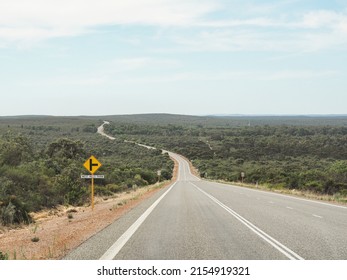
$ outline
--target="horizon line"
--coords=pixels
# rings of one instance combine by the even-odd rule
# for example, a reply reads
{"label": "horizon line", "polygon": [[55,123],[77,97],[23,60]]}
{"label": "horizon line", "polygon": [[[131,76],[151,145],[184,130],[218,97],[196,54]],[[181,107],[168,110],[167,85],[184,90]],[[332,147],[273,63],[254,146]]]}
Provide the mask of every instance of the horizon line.
{"label": "horizon line", "polygon": [[339,116],[343,117],[347,117],[347,113],[345,114],[335,114],[329,113],[325,114],[321,113],[313,114],[304,114],[300,113],[296,114],[265,114],[267,113],[261,114],[222,114],[218,113],[214,114],[195,114],[189,115],[191,114],[171,113],[127,113],[123,114],[113,114],[91,115],[83,115],[85,114],[77,115],[56,115],[40,114],[6,115],[0,115],[0,118],[9,118],[32,117],[95,117],[118,116],[126,116],[149,115],[165,115],[180,116],[203,117],[339,117]]}

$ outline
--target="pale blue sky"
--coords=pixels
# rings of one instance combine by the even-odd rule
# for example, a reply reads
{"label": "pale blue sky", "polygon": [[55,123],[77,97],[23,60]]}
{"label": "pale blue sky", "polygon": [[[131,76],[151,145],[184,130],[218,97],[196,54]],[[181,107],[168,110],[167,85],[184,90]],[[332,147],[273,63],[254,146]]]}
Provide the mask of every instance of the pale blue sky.
{"label": "pale blue sky", "polygon": [[91,115],[153,113],[172,113],[198,115],[209,114],[347,114],[347,1],[295,0],[271,1],[227,0],[60,0],[0,1],[0,77],[1,115],[45,114],[54,115]]}

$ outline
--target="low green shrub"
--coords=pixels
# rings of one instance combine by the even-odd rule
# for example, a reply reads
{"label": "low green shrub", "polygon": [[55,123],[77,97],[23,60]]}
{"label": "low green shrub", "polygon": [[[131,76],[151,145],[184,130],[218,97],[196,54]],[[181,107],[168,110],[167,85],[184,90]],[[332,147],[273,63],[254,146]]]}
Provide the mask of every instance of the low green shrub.
{"label": "low green shrub", "polygon": [[0,251],[0,260],[8,260],[8,255],[6,252],[4,255],[4,253]]}
{"label": "low green shrub", "polygon": [[23,223],[28,224],[32,222],[32,219],[27,210],[24,204],[19,201],[15,196],[11,196],[11,197],[2,202],[2,204],[0,207],[0,223],[5,226],[14,224],[18,224]]}

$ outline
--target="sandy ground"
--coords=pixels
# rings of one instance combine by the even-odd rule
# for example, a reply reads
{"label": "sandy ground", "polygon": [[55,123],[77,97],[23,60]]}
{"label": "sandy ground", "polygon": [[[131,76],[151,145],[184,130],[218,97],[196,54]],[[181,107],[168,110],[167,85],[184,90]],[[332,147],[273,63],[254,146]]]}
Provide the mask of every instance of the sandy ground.
{"label": "sandy ground", "polygon": [[[158,190],[176,181],[178,165],[175,161],[174,176],[171,182],[168,181],[159,185],[154,185],[142,188],[129,192],[117,194],[117,197],[107,199],[97,198],[94,210],[93,212],[90,207],[65,207],[61,206],[56,209],[52,209],[32,214],[36,222],[28,226],[22,226],[19,228],[0,228],[0,251],[8,254],[9,259],[27,259],[31,260],[46,259],[60,259],[71,250],[75,248],[92,236],[113,222],[140,203],[143,200],[154,194]],[[37,243],[32,240],[34,237],[38,238]]]}

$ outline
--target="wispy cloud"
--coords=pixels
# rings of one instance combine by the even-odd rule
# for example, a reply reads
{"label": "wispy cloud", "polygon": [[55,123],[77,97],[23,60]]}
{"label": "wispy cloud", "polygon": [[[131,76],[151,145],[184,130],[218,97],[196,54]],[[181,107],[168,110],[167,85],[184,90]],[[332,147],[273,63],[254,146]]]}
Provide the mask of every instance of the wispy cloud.
{"label": "wispy cloud", "polygon": [[[161,36],[173,38],[172,42],[179,48],[190,51],[233,51],[250,50],[296,52],[297,51],[313,51],[344,46],[347,42],[347,11],[317,10],[294,14],[285,11],[285,7],[295,4],[299,0],[272,1],[260,4],[253,1],[193,0],[129,0],[125,1],[103,0],[63,0],[59,1],[47,0],[34,0],[28,1],[12,0],[1,3],[0,14],[0,47],[14,44],[32,44],[47,39],[61,37],[68,37],[97,32],[104,26],[115,26],[119,25],[173,27],[176,34],[161,34]],[[134,45],[139,44],[139,39],[132,37],[128,43]],[[225,12],[226,16],[218,17],[210,16],[217,12]],[[127,61],[134,65],[148,62],[149,61]],[[183,30],[193,30],[187,33]],[[238,10],[239,14],[231,11]]]}
{"label": "wispy cloud", "polygon": [[261,17],[254,17],[256,18],[240,19],[218,20],[208,20],[197,22],[193,25],[200,27],[220,28],[241,27],[278,27],[287,25],[282,22],[277,21],[269,18]]}
{"label": "wispy cloud", "polygon": [[302,21],[299,25],[300,27],[300,25],[307,28],[327,28],[338,29],[341,25],[345,25],[347,22],[347,14],[335,12],[336,11],[322,10],[318,10],[316,11],[312,11],[305,14]]}
{"label": "wispy cloud", "polygon": [[[345,47],[347,43],[347,12],[343,11],[322,10],[310,11],[300,15],[286,14],[283,10],[279,17],[273,12],[296,2],[298,0],[275,1],[264,4],[256,4],[246,1],[243,5],[245,12],[239,16],[228,16],[212,19],[207,16],[223,9],[223,1],[195,0],[136,0],[120,1],[104,0],[100,1],[90,0],[62,0],[58,2],[51,0],[34,0],[30,1],[12,0],[1,4],[0,15],[0,48],[12,43],[29,44],[29,45],[47,39],[59,37],[74,36],[98,31],[98,27],[117,25],[132,25],[173,26],[180,30],[160,35],[171,40],[173,49],[184,51],[253,51],[308,52]],[[139,58],[121,62],[127,68],[135,68],[151,62],[146,58]],[[138,38],[132,38],[131,44],[139,44]],[[191,32],[182,32],[183,26],[185,30],[194,30]],[[241,2],[233,1],[235,5]]]}
{"label": "wispy cloud", "polygon": [[151,84],[183,82],[206,82],[210,81],[214,82],[229,81],[239,81],[243,80],[250,81],[275,81],[292,80],[296,81],[301,80],[314,80],[324,78],[329,78],[339,76],[338,72],[330,70],[322,71],[296,69],[298,70],[276,71],[236,71],[206,72],[191,72],[187,71],[183,72],[176,72],[168,74],[159,73],[144,75],[136,75],[118,76],[111,72],[109,73],[90,75],[83,77],[79,76],[77,77],[67,76],[50,79],[32,81],[23,83],[24,86],[30,86],[34,87],[41,86],[79,86],[83,87],[121,84],[128,84],[132,85],[139,84]]}
{"label": "wispy cloud", "polygon": [[[100,62],[95,68],[90,70],[76,74],[73,73],[69,74],[59,75],[42,79],[40,78],[31,78],[27,80],[21,81],[21,85],[26,87],[57,86],[79,86],[83,87],[88,86],[96,86],[131,83],[135,82],[140,83],[158,82],[162,80],[167,81],[179,80],[188,78],[190,78],[180,74],[176,75],[176,70],[180,68],[182,65],[180,61],[173,59],[167,59],[147,56],[149,57],[131,57],[112,59],[114,60]],[[169,69],[171,74],[161,74]]]}
{"label": "wispy cloud", "polygon": [[75,86],[88,87],[95,86],[97,87],[102,85],[109,84],[111,80],[109,76],[87,75],[89,76],[61,76],[49,78],[41,79],[33,79],[21,81],[20,85],[24,87],[35,87],[33,88],[42,87],[46,87]]}
{"label": "wispy cloud", "polygon": [[283,80],[309,80],[323,78],[333,77],[339,74],[335,71],[324,71],[302,70],[292,70],[290,71],[284,71],[269,73],[263,73],[259,75],[258,76],[258,80],[270,81]]}
{"label": "wispy cloud", "polygon": [[131,57],[127,58],[124,58],[116,59],[112,61],[112,67],[118,69],[118,71],[128,71],[141,69],[148,68],[146,69],[161,68],[166,68],[164,69],[171,68],[175,68],[181,65],[182,64],[178,61],[173,59],[166,59],[150,57]]}
{"label": "wispy cloud", "polygon": [[196,33],[192,36],[181,35],[172,37],[172,40],[180,47],[188,51],[266,51],[293,52],[310,52],[337,48],[346,49],[347,39],[347,13],[341,13],[325,10],[307,12],[299,18],[292,19],[260,18],[233,20],[225,20],[207,21],[199,23],[201,26],[210,27],[210,28]]}
{"label": "wispy cloud", "polygon": [[9,1],[2,1],[0,11],[0,39],[11,41],[18,40],[40,40],[53,37],[70,36],[92,31],[95,27],[108,25],[118,25],[122,24],[135,25],[184,26],[191,24],[208,13],[213,11],[218,7],[213,2],[206,0],[129,0],[125,1],[103,0],[99,1],[91,0],[62,0],[58,1],[50,0],[33,0],[29,1],[15,0]]}

